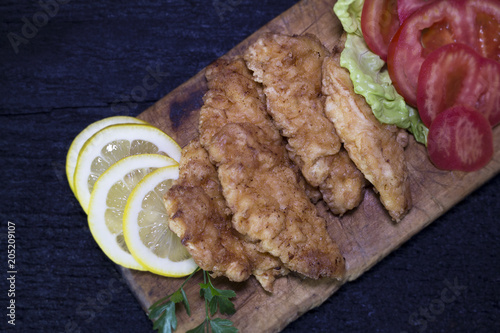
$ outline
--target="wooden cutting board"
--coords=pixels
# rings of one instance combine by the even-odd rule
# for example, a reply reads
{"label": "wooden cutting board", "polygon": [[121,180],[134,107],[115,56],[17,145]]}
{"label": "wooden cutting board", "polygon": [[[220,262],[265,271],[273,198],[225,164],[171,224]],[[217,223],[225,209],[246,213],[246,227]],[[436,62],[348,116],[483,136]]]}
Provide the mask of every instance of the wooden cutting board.
{"label": "wooden cutting board", "polygon": [[[500,171],[500,126],[493,131],[496,150],[492,162],[479,171],[471,173],[441,171],[434,168],[428,159],[426,149],[412,139],[406,151],[414,206],[405,219],[398,224],[393,223],[373,192],[367,191],[363,202],[355,211],[340,218],[331,215],[322,203],[318,204],[319,213],[326,218],[329,232],[337,242],[346,259],[347,271],[347,281],[339,282],[328,280],[313,281],[292,275],[277,280],[274,294],[266,293],[253,277],[246,282],[235,284],[222,277],[215,280],[216,287],[235,290],[237,295],[234,301],[237,311],[230,318],[241,332],[278,332],[303,313],[319,305],[335,292],[343,283],[354,280],[474,190]],[[207,89],[203,70],[138,116],[170,134],[182,147],[197,135],[198,116],[202,103],[202,97]],[[312,33],[318,36],[328,49],[333,49],[343,31],[339,21],[334,15],[332,9],[335,1],[319,0],[303,0],[256,32],[230,51],[228,55],[239,55],[264,32],[270,31],[288,34]],[[184,280],[168,278],[122,268],[122,272],[130,287],[145,310],[158,299],[176,290]],[[185,288],[191,304],[192,314],[190,318],[182,308],[178,315],[178,332],[183,332],[196,326],[204,320],[204,305],[199,295],[200,273]]]}

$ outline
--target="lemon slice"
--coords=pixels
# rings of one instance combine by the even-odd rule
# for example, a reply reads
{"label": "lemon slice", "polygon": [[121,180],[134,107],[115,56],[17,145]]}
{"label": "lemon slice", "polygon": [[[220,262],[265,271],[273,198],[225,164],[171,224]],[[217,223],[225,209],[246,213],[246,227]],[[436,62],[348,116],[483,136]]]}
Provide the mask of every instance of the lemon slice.
{"label": "lemon slice", "polygon": [[86,127],[84,130],[77,135],[71,144],[67,154],[66,163],[66,173],[69,185],[75,195],[74,182],[74,175],[79,153],[85,142],[97,132],[106,127],[111,125],[127,123],[131,123],[146,124],[146,122],[134,117],[124,116],[113,116],[95,122]]}
{"label": "lemon slice", "polygon": [[146,270],[131,255],[125,242],[123,232],[123,213],[129,196],[135,186],[146,175],[156,169],[168,166],[178,166],[177,162],[171,158],[166,156],[154,154],[143,154],[124,158],[114,164],[103,173],[96,182],[90,198],[88,221],[90,230],[95,240],[100,247],[109,258],[116,263],[122,266],[138,270]]}
{"label": "lemon slice", "polygon": [[169,166],[155,170],[142,179],[131,192],[124,211],[123,226],[125,241],[133,257],[150,272],[160,275],[172,277],[180,277],[188,275],[197,269],[197,265],[181,242],[178,236],[168,228],[168,214],[164,205],[163,197],[172,185],[173,180],[177,179],[179,174],[178,166]]}
{"label": "lemon slice", "polygon": [[96,181],[103,172],[116,162],[125,157],[140,154],[159,154],[171,157],[176,161],[180,161],[181,149],[177,143],[165,133],[154,126],[143,124],[118,124],[103,128],[86,141],[79,154],[74,177],[74,184],[77,198],[85,212],[88,213],[90,195]]}

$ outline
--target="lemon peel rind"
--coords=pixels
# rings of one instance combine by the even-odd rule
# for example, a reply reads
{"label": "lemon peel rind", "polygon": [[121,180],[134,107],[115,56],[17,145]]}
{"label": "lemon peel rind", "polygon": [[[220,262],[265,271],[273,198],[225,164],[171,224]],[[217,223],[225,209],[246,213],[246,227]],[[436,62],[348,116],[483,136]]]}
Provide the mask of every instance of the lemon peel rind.
{"label": "lemon peel rind", "polygon": [[[146,140],[151,137],[156,135],[161,138],[160,142],[154,142],[161,152],[165,152],[170,157],[179,163],[181,152],[181,148],[173,139],[164,132],[154,126],[147,124],[117,124],[103,128],[92,136],[84,145],[81,150],[78,158],[77,165],[74,176],[75,196],[80,203],[84,211],[88,214],[89,210],[90,192],[87,184],[88,178],[87,174],[90,169],[95,156],[97,156],[101,149],[108,143],[116,140],[125,139],[129,141],[140,140]],[[123,135],[119,137],[112,135],[115,130],[119,132]]]}
{"label": "lemon peel rind", "polygon": [[124,211],[124,234],[127,245],[134,258],[149,271],[155,274],[170,277],[183,277],[188,275],[195,271],[198,267],[193,258],[190,258],[179,262],[175,262],[167,258],[160,258],[151,253],[150,249],[144,245],[140,237],[137,222],[139,214],[142,209],[141,205],[142,199],[160,183],[166,179],[176,180],[179,174],[178,167],[172,166],[158,169],[152,172],[142,179],[131,192]]}
{"label": "lemon peel rind", "polygon": [[123,179],[123,177],[134,170],[146,168],[161,168],[167,166],[177,165],[176,161],[166,156],[154,154],[143,154],[126,157],[117,162],[104,172],[97,181],[90,199],[88,221],[89,228],[94,239],[106,256],[117,264],[127,268],[138,270],[147,270],[136,261],[130,253],[123,251],[115,241],[115,235],[110,232],[105,223],[104,216],[106,209],[106,198],[110,188],[117,182]]}
{"label": "lemon peel rind", "polygon": [[76,197],[76,192],[73,185],[75,171],[79,153],[86,142],[89,139],[96,133],[102,129],[109,126],[119,124],[127,124],[131,123],[142,124],[146,124],[148,123],[135,117],[125,116],[111,116],[113,117],[104,118],[89,125],[77,135],[70,145],[66,158],[66,163],[65,167],[66,175],[70,188]]}

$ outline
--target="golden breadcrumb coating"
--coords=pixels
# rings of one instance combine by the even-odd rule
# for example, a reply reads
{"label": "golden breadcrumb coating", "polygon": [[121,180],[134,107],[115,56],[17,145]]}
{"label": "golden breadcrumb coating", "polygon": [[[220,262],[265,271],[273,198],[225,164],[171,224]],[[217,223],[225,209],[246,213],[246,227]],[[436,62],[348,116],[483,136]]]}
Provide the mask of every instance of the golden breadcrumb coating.
{"label": "golden breadcrumb coating", "polygon": [[317,215],[316,208],[310,201],[293,165],[288,156],[282,137],[267,114],[261,87],[255,82],[241,58],[233,61],[219,60],[207,69],[206,74],[209,90],[205,96],[200,115],[200,129],[201,143],[208,150],[211,161],[216,165],[224,196],[233,214],[232,225],[240,233],[256,244],[262,250],[280,259],[288,269],[312,278],[327,277],[343,278],[345,270],[345,263],[340,251],[327,232],[325,220]]}
{"label": "golden breadcrumb coating", "polygon": [[350,157],[368,181],[370,181],[378,192],[382,203],[388,211],[393,220],[400,221],[410,209],[412,204],[408,174],[404,153],[404,147],[406,140],[401,140],[405,133],[393,125],[386,125],[379,122],[375,117],[371,109],[363,97],[355,93],[348,71],[338,65],[338,58],[327,57],[323,65],[323,92],[327,97],[325,107],[326,114],[333,123]]}
{"label": "golden breadcrumb coating", "polygon": [[183,148],[180,164],[179,177],[165,196],[165,202],[170,218],[169,227],[180,237],[182,242],[199,266],[204,270],[211,271],[213,276],[227,276],[230,280],[239,282],[248,279],[252,273],[266,290],[271,292],[275,278],[288,273],[279,259],[259,251],[254,243],[248,241],[232,227],[231,222],[232,214],[225,201],[215,167],[210,161],[206,151],[196,139]]}
{"label": "golden breadcrumb coating", "polygon": [[344,153],[344,157],[337,156],[341,149],[341,143],[333,125],[324,114],[324,98],[321,91],[322,77],[322,62],[329,53],[314,35],[290,36],[278,34],[265,34],[250,46],[244,57],[248,67],[253,71],[254,79],[263,84],[267,102],[267,110],[282,134],[287,139],[290,156],[300,168],[306,180],[321,191],[324,200],[334,214],[342,214],[358,206],[363,198],[365,181],[362,174]]}

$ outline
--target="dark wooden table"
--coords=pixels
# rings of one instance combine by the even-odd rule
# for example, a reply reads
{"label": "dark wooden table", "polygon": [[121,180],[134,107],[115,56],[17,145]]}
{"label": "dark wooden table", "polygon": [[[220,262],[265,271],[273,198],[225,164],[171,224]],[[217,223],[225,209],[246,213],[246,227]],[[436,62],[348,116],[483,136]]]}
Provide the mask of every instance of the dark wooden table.
{"label": "dark wooden table", "polygon": [[[114,115],[137,115],[273,18],[296,3],[292,0],[259,1],[239,0],[202,1],[184,0],[101,2],[59,0],[23,1],[3,1],[0,5],[0,131],[1,135],[0,154],[0,262],[0,330],[27,332],[152,332],[152,325],[117,270],[96,245],[86,224],[86,216],[72,195],[65,177],[65,157],[72,139],[90,122]],[[357,280],[345,285],[323,305],[305,314],[286,328],[284,332],[487,332],[500,331],[500,226],[500,179],[498,175],[487,183]],[[8,248],[15,240],[15,267],[8,268]],[[144,84],[148,77],[155,77],[158,85]],[[9,314],[15,314],[15,326],[9,324]]]}

